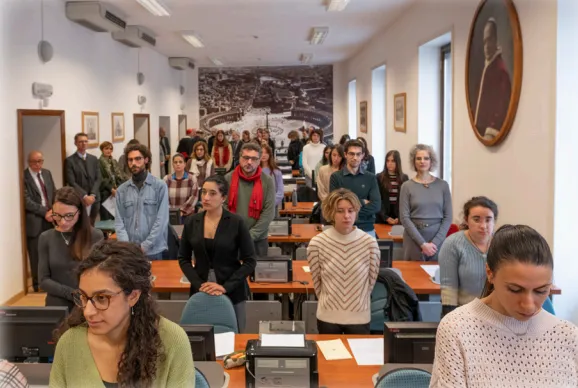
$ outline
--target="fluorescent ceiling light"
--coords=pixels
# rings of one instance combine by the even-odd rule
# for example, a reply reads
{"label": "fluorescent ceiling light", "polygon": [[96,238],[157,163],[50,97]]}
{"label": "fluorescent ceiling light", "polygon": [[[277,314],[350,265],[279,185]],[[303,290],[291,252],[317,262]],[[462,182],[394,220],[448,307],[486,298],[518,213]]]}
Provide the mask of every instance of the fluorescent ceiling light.
{"label": "fluorescent ceiling light", "polygon": [[183,32],[182,35],[184,39],[194,47],[197,48],[203,48],[204,44],[200,38],[196,33],[192,32]]}
{"label": "fluorescent ceiling light", "polygon": [[300,62],[303,64],[307,64],[308,63],[312,60],[313,54],[301,54],[300,58]]}
{"label": "fluorescent ceiling light", "polygon": [[217,58],[209,58],[213,63],[214,65],[218,66],[222,66],[224,65],[222,61]]}
{"label": "fluorescent ceiling light", "polygon": [[327,36],[329,31],[329,27],[313,27],[311,35],[310,44],[315,45],[322,44]]}
{"label": "fluorescent ceiling light", "polygon": [[170,16],[170,12],[168,8],[163,4],[161,0],[135,0],[152,14],[155,16]]}
{"label": "fluorescent ceiling light", "polygon": [[327,6],[327,11],[343,11],[346,7],[348,4],[350,0],[330,0]]}

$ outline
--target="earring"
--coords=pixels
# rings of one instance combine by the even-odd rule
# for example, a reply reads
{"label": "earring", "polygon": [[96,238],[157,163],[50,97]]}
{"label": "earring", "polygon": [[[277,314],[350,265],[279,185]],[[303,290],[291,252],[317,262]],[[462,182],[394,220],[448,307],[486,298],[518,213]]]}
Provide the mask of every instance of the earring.
{"label": "earring", "polygon": [[134,316],[134,309],[135,308],[131,307],[131,315]]}

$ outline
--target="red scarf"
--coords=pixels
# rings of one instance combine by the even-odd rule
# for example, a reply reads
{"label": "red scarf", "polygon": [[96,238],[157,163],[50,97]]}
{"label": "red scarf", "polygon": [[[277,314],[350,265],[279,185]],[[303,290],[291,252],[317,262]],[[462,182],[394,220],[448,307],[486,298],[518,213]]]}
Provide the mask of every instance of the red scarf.
{"label": "red scarf", "polygon": [[263,190],[261,176],[262,171],[260,165],[254,175],[250,177],[246,177],[243,172],[241,166],[237,166],[233,171],[229,193],[228,209],[233,213],[236,213],[237,207],[237,201],[239,185],[239,179],[242,179],[247,182],[254,182],[253,187],[249,203],[248,216],[255,219],[259,219],[263,206]]}
{"label": "red scarf", "polygon": [[[230,155],[228,145],[225,145],[223,141],[222,143],[215,142],[215,146],[213,147],[214,159],[217,167],[223,167],[228,163]],[[221,162],[219,150],[220,147],[224,148],[223,149],[223,158],[222,162]]]}

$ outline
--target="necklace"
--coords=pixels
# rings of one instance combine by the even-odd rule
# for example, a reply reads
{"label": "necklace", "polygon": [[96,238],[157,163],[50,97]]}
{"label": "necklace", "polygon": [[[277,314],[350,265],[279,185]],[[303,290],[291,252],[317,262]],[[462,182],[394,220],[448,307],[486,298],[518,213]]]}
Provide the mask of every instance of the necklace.
{"label": "necklace", "polygon": [[486,256],[487,254],[487,249],[489,245],[490,241],[489,241],[485,244],[484,245],[483,250],[478,246],[481,245],[477,243],[471,236],[468,229],[468,231],[465,232],[465,234],[468,239],[472,244],[482,255]]}
{"label": "necklace", "polygon": [[423,185],[425,188],[429,188],[429,185],[436,179],[430,176],[427,181],[421,180],[416,176],[414,179],[414,181],[418,183]]}
{"label": "necklace", "polygon": [[65,237],[63,232],[60,232],[61,235],[66,245],[68,246],[70,245],[71,237],[70,239],[66,239],[66,237]]}

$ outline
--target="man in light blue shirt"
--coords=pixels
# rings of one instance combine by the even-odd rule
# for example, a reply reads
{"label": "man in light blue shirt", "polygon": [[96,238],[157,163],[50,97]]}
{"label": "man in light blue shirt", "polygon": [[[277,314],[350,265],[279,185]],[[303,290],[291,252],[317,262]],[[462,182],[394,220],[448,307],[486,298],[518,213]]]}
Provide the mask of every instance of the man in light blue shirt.
{"label": "man in light blue shirt", "polygon": [[167,241],[168,233],[169,215],[168,192],[166,183],[148,172],[152,157],[149,149],[145,145],[134,144],[126,147],[124,154],[132,177],[118,188],[116,196],[116,206],[115,227],[118,241],[129,241],[139,244],[145,255],[151,260],[160,260],[164,251],[168,249]]}

